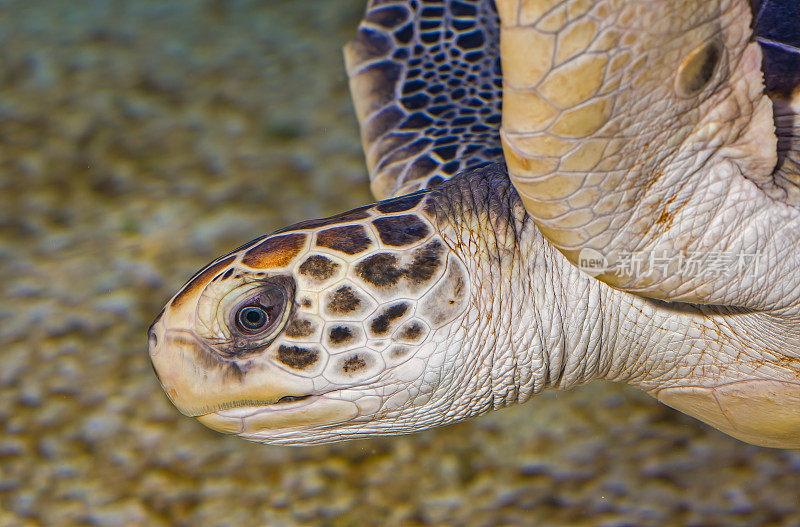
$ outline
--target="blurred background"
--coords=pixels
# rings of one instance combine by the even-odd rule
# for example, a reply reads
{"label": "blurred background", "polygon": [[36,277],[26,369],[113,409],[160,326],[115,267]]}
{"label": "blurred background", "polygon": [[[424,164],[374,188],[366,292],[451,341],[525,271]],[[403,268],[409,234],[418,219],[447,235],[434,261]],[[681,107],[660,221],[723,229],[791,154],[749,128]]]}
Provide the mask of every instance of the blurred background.
{"label": "blurred background", "polygon": [[269,447],[218,434],[177,413],[159,388],[148,359],[146,329],[171,294],[202,264],[250,239],[296,221],[336,213],[372,200],[339,49],[353,34],[364,7],[364,0],[134,0],[0,0],[0,467],[0,525],[535,525],[799,525],[800,453],[744,445],[631,389],[601,382],[567,393],[547,393],[524,405],[463,423],[416,435],[309,448]]}

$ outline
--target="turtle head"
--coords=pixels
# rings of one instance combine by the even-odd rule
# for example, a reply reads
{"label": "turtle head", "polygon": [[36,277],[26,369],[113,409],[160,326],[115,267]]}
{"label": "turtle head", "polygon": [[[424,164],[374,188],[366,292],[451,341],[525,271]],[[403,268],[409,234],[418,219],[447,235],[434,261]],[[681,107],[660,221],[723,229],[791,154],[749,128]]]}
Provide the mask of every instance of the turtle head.
{"label": "turtle head", "polygon": [[469,288],[466,269],[445,244],[429,217],[420,209],[421,194],[352,211],[329,219],[306,222],[252,242],[204,267],[174,296],[150,329],[150,353],[154,368],[166,393],[180,411],[219,431],[262,442],[296,444],[321,442],[422,429],[420,414],[435,403],[432,395],[443,372],[442,341],[465,312]]}

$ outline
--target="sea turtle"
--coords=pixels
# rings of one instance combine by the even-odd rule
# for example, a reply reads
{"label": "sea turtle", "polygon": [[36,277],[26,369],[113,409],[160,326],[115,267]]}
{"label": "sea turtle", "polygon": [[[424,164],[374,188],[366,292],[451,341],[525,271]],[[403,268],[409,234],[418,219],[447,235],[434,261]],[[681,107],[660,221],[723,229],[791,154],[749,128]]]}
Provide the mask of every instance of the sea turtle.
{"label": "sea turtle", "polygon": [[800,447],[800,174],[799,9],[788,2],[764,0],[755,23],[768,54],[765,96],[761,49],[752,39],[750,2],[736,0],[497,0],[373,0],[345,56],[374,194],[380,202],[325,219],[306,221],[250,242],[204,267],[172,298],[150,329],[150,356],[165,392],[180,411],[217,430],[268,444],[310,444],[422,430],[521,402],[542,391],[604,379],[631,383],[665,403],[746,442],[773,447]]}

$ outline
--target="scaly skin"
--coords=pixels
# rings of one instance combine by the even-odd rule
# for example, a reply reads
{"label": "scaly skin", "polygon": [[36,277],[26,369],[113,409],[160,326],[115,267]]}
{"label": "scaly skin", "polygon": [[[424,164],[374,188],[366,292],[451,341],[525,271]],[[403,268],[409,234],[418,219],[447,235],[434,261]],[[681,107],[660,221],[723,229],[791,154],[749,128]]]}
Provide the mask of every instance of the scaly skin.
{"label": "scaly skin", "polygon": [[[763,89],[760,48],[751,39],[749,4],[743,0],[646,0],[631,2],[616,0],[499,0],[504,81],[503,144],[510,175],[527,208],[546,237],[576,265],[582,254],[606,258],[609,268],[628,255],[659,258],[663,263],[637,272],[597,269],[597,278],[622,290],[664,300],[747,307],[759,310],[796,309],[800,301],[800,212],[787,191],[776,183],[777,147],[772,106]],[[754,272],[719,273],[711,254],[756,259],[762,267]],[[696,265],[680,264],[690,258]]]}
{"label": "scaly skin", "polygon": [[[599,280],[629,293],[676,302],[735,306],[753,314],[736,322],[738,343],[731,349],[724,345],[701,371],[696,387],[689,373],[682,386],[659,390],[658,397],[666,403],[741,438],[760,444],[798,446],[800,399],[796,376],[766,372],[734,385],[716,377],[718,371],[736,371],[748,379],[750,363],[758,365],[763,350],[771,350],[772,363],[795,365],[798,355],[796,328],[800,319],[800,223],[793,152],[800,146],[784,116],[778,118],[779,143],[770,99],[764,94],[760,47],[752,41],[750,6],[744,0],[647,0],[632,2],[617,0],[499,0],[504,81],[502,140],[511,178],[539,229],[572,263],[583,267]],[[722,328],[709,334],[725,343],[727,335]]]}
{"label": "scaly skin", "polygon": [[[241,260],[249,248],[238,251],[235,263],[215,267],[213,272],[199,275],[170,304],[152,329],[151,357],[164,389],[181,411],[220,431],[237,434],[249,440],[282,444],[307,444],[410,432],[448,423],[525,400],[547,388],[565,389],[597,379],[625,381],[657,395],[682,387],[706,388],[757,379],[799,382],[800,360],[771,351],[770,343],[759,342],[755,334],[789,333],[781,321],[764,315],[739,313],[731,309],[665,303],[619,292],[577,270],[544,239],[526,213],[501,164],[458,176],[427,195],[412,209],[394,214],[413,215],[432,229],[428,236],[406,247],[387,246],[371,231],[372,247],[354,256],[305,244],[297,252],[275,245],[248,268]],[[267,347],[255,349],[247,342],[237,357],[223,353],[232,330],[229,324],[213,325],[204,313],[227,309],[219,298],[234,287],[221,279],[231,267],[260,281],[275,275],[288,276],[298,285],[292,299],[298,318],[317,323],[316,314],[328,312],[331,299],[314,290],[333,291],[349,282],[358,296],[384,298],[365,312],[348,317],[368,334],[376,318],[400,298],[411,304],[402,318],[392,321],[392,345],[377,337],[343,352],[330,347],[326,331],[291,340],[284,329]],[[436,258],[449,269],[438,271],[413,294],[404,278],[388,288],[369,285],[352,270],[369,255],[391,253],[407,264],[406,273],[414,270],[411,253],[422,245],[441,239],[445,248]],[[783,424],[766,435],[758,422],[721,421],[712,424],[737,437],[768,446],[798,447],[800,421],[796,407],[779,415]],[[312,288],[299,267],[315,254],[349,263],[349,269]],[[281,361],[278,346],[292,343],[321,352],[318,361],[295,368]],[[395,360],[392,355],[398,332],[414,319],[432,328],[420,342],[402,344],[407,354]],[[349,375],[341,370],[352,355],[372,355],[386,365],[374,368],[368,359],[364,375]],[[260,243],[298,231],[310,240],[337,225],[329,224],[318,228],[289,230]],[[278,403],[283,396],[319,395],[318,399]],[[345,225],[371,223],[345,216]],[[399,237],[397,229],[382,231],[390,240]],[[301,304],[308,297],[314,304],[304,309]],[[264,271],[267,277],[251,276]]]}
{"label": "scaly skin", "polygon": [[[151,330],[150,350],[155,369],[169,397],[181,411],[216,429],[259,442],[303,444],[408,432],[455,421],[526,399],[547,388],[567,388],[599,378],[634,384],[666,403],[743,440],[766,446],[800,448],[800,295],[796,117],[799,97],[780,103],[776,138],[771,101],[763,94],[759,48],[750,43],[749,14],[744,0],[499,0],[500,42],[497,46],[498,18],[488,0],[409,3],[372,1],[356,38],[346,49],[347,65],[375,195],[392,195],[401,188],[430,189],[321,221],[306,222],[248,245],[203,269],[172,299]],[[495,127],[500,100],[497,57],[503,61],[503,146],[510,173],[500,163],[475,170],[476,163],[499,160],[500,131]],[[429,188],[466,167],[474,167],[440,186]]]}

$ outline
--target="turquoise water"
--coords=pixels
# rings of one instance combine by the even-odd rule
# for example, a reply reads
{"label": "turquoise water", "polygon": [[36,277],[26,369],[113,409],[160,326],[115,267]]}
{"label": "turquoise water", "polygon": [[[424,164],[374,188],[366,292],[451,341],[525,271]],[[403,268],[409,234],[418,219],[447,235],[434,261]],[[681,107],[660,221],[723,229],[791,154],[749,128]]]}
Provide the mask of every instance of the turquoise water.
{"label": "turquoise water", "polygon": [[494,525],[799,524],[800,454],[748,446],[664,407],[633,389],[599,383],[568,393],[546,393],[525,405],[446,428],[410,436],[301,449],[258,445],[218,434],[181,415],[167,402],[152,372],[146,350],[146,327],[174,290],[205,262],[249,239],[295,221],[334,213],[369,201],[365,170],[339,49],[353,33],[363,7],[362,0],[250,1],[0,1],[0,346],[0,525],[218,525]]}

